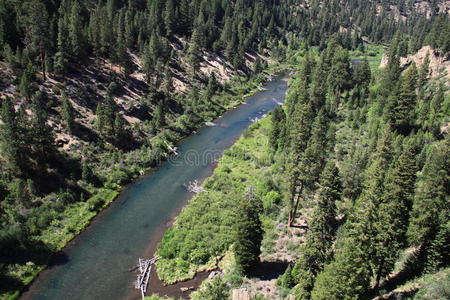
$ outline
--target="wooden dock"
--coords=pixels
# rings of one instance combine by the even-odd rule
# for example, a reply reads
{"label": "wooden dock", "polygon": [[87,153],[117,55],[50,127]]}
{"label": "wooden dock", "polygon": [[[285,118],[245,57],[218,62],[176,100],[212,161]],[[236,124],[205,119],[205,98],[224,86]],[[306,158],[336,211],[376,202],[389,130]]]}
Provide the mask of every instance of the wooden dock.
{"label": "wooden dock", "polygon": [[139,258],[137,267],[139,271],[139,273],[135,282],[135,288],[140,290],[142,298],[143,300],[147,291],[149,280],[153,264],[158,260],[158,257],[154,257],[151,259],[147,259],[149,260]]}

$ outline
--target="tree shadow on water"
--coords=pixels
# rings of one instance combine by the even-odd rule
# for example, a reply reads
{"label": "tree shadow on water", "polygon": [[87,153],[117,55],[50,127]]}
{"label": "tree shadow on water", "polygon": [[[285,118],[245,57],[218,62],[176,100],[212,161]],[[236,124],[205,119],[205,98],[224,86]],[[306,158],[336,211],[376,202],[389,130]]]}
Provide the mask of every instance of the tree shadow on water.
{"label": "tree shadow on water", "polygon": [[[36,271],[35,267],[28,268],[32,266],[43,266],[48,265],[49,267],[66,264],[69,260],[67,256],[64,252],[55,253],[47,244],[32,237],[25,230],[18,228],[11,228],[0,233],[0,293],[17,293],[25,288],[21,278],[15,276],[9,272],[10,266],[19,265],[21,272],[25,272],[25,276],[30,276],[26,273]],[[33,264],[28,267],[29,263]]]}
{"label": "tree shadow on water", "polygon": [[53,255],[50,260],[48,264],[48,266],[49,268],[63,265],[69,262],[69,258],[65,252],[61,251],[54,254]]}
{"label": "tree shadow on water", "polygon": [[254,267],[250,274],[250,277],[259,278],[257,279],[264,280],[271,280],[276,279],[285,272],[290,263],[286,262],[279,261],[275,262],[271,262],[263,261],[265,262],[261,262],[256,266]]}

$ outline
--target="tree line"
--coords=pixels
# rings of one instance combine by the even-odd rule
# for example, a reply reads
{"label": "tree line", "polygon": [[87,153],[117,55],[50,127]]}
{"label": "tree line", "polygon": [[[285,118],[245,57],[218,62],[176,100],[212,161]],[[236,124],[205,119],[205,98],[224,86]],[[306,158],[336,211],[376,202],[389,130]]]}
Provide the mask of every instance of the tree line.
{"label": "tree line", "polygon": [[[449,111],[449,104],[444,95],[445,88],[439,81],[428,79],[428,58],[420,67],[413,64],[401,70],[399,61],[401,40],[397,34],[388,50],[389,62],[380,75],[373,76],[367,61],[352,63],[346,50],[334,40],[330,40],[326,49],[321,53],[318,61],[306,55],[300,73],[289,89],[285,108],[278,108],[271,116],[273,127],[270,136],[273,150],[284,155],[285,177],[288,182],[288,225],[294,226],[300,210],[312,206],[313,211],[305,241],[301,248],[301,255],[292,268],[288,268],[280,284],[293,289],[296,299],[359,299],[373,295],[386,284],[388,275],[392,273],[400,254],[406,248],[411,248],[415,256],[409,261],[412,275],[436,271],[449,265],[449,226],[448,207],[450,163],[449,159],[450,135],[441,128]],[[337,209],[347,203],[348,209]]]}

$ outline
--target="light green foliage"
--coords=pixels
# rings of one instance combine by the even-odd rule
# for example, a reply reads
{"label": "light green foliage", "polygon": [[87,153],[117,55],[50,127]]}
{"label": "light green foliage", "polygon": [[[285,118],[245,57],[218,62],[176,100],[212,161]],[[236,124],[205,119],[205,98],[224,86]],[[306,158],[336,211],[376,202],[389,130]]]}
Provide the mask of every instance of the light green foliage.
{"label": "light green foliage", "polygon": [[[207,190],[196,195],[178,217],[174,227],[168,230],[158,248],[158,254],[163,258],[158,261],[158,274],[166,283],[194,276],[192,272],[208,262],[215,263],[215,257],[223,254],[234,241],[234,230],[230,230],[235,225],[236,205],[244,198],[247,187],[254,187],[254,193],[259,199],[270,199],[278,197],[276,187],[268,181],[267,172],[271,162],[268,158],[269,153],[268,134],[270,127],[270,120],[264,119],[253,125],[245,135],[230,149],[225,152],[212,176],[206,180],[203,187]],[[265,209],[271,210],[276,203],[270,204],[269,200],[265,200]],[[260,184],[266,180],[267,184]]]}
{"label": "light green foliage", "polygon": [[216,277],[203,283],[195,293],[191,296],[193,300],[225,300],[229,299],[230,289],[224,281],[221,276],[216,276]]}

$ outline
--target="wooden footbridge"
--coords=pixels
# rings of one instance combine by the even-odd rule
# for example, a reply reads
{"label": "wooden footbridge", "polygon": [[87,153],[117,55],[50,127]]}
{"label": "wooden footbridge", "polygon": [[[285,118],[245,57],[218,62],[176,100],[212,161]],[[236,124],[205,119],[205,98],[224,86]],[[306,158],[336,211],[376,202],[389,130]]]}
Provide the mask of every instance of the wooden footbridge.
{"label": "wooden footbridge", "polygon": [[154,257],[151,259],[147,259],[149,260],[139,258],[138,263],[137,269],[139,270],[139,273],[135,282],[135,288],[140,290],[142,298],[143,300],[147,291],[148,285],[153,264],[158,260],[158,257]]}

